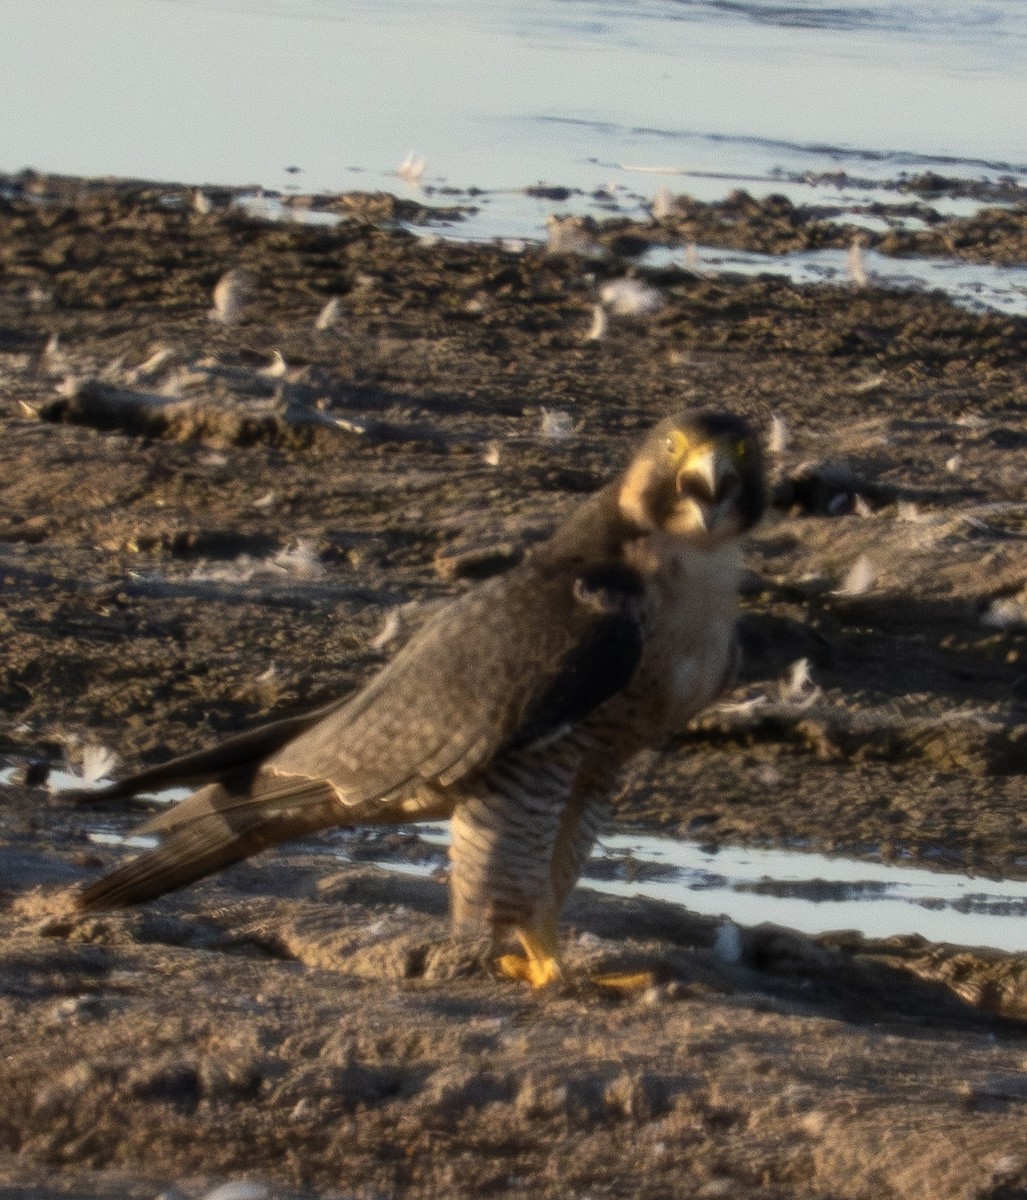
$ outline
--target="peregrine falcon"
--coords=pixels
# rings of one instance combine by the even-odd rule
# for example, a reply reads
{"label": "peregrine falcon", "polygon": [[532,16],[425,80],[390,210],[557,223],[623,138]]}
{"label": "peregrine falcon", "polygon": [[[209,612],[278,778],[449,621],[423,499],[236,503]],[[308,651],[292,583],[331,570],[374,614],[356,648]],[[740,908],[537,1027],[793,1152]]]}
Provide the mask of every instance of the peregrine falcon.
{"label": "peregrine falcon", "polygon": [[593,495],[515,567],[449,603],[360,691],[306,715],[283,719],[111,785],[90,798],[114,799],[182,782],[199,790],[139,829],[160,842],[79,892],[84,909],[142,902],[172,891],[273,844],[329,827],[451,818],[451,897],[454,928],[499,939],[514,934],[524,952],[498,958],[499,972],[541,986],[560,976],[557,919],[598,835],[617,773],[632,756],[665,740],[718,695],[734,668],[741,537],[763,513],[764,485],[760,444],[738,416],[706,411],[664,421],[645,438],[623,475]]}

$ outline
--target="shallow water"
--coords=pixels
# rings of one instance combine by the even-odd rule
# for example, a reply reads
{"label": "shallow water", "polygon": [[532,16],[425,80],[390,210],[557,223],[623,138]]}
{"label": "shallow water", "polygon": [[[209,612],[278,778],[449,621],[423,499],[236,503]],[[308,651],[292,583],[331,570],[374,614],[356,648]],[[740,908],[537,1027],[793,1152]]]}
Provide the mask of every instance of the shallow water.
{"label": "shallow water", "polygon": [[[997,311],[1012,315],[1027,315],[1027,267],[999,267],[985,263],[972,263],[942,258],[894,258],[866,249],[860,256],[869,285],[906,290],[940,290],[964,308]],[[841,250],[818,250],[772,255],[710,247],[695,247],[688,265],[712,275],[735,274],[750,276],[766,274],[786,277],[800,284],[849,281],[848,252]],[[652,265],[685,264],[681,249],[653,249],[644,259]]]}
{"label": "shallow water", "polygon": [[[794,850],[735,847],[712,848],[693,842],[626,833],[604,837],[585,874],[582,886],[613,895],[647,897],[679,905],[695,913],[719,916],[746,927],[768,921],[811,934],[853,929],[868,937],[881,938],[899,934],[919,934],[933,941],[1027,952],[1027,882],[986,880],[965,875]],[[448,830],[442,826],[420,831],[438,847],[448,844]],[[423,869],[430,870],[440,864],[428,862]]]}
{"label": "shallow water", "polygon": [[385,6],[357,0],[69,0],[58,5],[6,0],[0,52],[0,170],[38,169],[310,190],[400,186],[394,170],[411,150],[427,159],[426,184],[516,189],[539,179],[589,190],[612,181],[642,192],[656,190],[652,170],[682,171],[691,191],[719,192],[743,182],[842,170],[874,181],[929,167],[950,175],[1025,174],[1022,109],[1027,93],[1027,7],[1007,0],[860,0],[856,3],[789,0],[398,0]]}
{"label": "shallow water", "polygon": [[[797,203],[826,204],[868,226],[867,205],[902,200],[895,183],[924,170],[971,180],[1010,178],[1027,187],[1022,115],[1027,95],[1027,6],[1003,0],[862,0],[858,3],[760,0],[399,0],[386,6],[355,0],[68,0],[61,5],[6,0],[0,51],[0,170],[36,169],[300,191],[388,190],[434,201],[473,203],[476,212],[449,233],[464,238],[542,238],[552,212],[640,215],[661,186],[711,201],[740,186],[758,196],[781,191]],[[874,271],[887,284],[897,274],[950,291],[963,304],[1027,313],[1023,273],[991,268],[982,281],[912,260]],[[766,268],[804,281],[832,274],[832,259],[768,263]],[[410,153],[427,161],[420,183],[404,184],[396,170]],[[540,180],[575,190],[561,200],[533,198],[524,189]],[[980,202],[959,197],[937,201],[939,212],[970,213]]]}
{"label": "shallow water", "polygon": [[[1027,953],[1027,882],[986,880],[963,875],[794,850],[735,847],[711,848],[692,842],[640,835],[607,836],[587,867],[581,887],[624,897],[643,896],[750,927],[767,921],[810,934],[852,929],[872,939],[915,933],[933,941]],[[446,867],[447,826],[437,825],[410,828],[402,859],[385,852],[369,856],[363,843],[357,859],[394,872],[426,876]],[[107,825],[94,823],[87,837],[95,843],[146,850],[156,844],[155,837],[123,835]],[[342,857],[349,860],[346,832],[330,837]],[[309,843],[313,851],[324,847]]]}
{"label": "shallow water", "polygon": [[[852,929],[872,938],[915,933],[934,941],[1027,953],[1027,881],[996,881],[957,873],[783,848],[719,847],[643,834],[613,834],[602,839],[587,868],[581,886],[614,895],[645,896],[747,926],[769,921],[811,934]],[[326,837],[343,859],[374,863],[390,871],[428,875],[446,866],[449,824],[427,823],[393,829],[388,837],[402,842],[402,855],[367,842],[367,830],[338,831]],[[155,837],[127,834],[91,814],[84,822],[92,842],[144,850],[156,844]],[[54,769],[47,783],[55,791],[86,786],[79,775]],[[190,794],[189,788],[169,788],[152,798],[161,803],[174,803]],[[0,771],[0,785],[16,782],[16,767]],[[324,841],[310,841],[311,852],[324,850]]]}
{"label": "shallow water", "polygon": [[[890,257],[869,249],[859,255],[869,285],[898,290],[939,291],[964,308],[1027,316],[1027,268],[968,262],[950,258]],[[691,246],[655,246],[640,259],[643,265],[661,267],[674,264],[712,277],[728,275],[772,275],[790,279],[797,284],[850,282],[849,252],[835,249],[809,250],[775,255],[700,245]],[[541,239],[547,213],[554,205],[521,193],[519,197],[509,194],[473,198],[483,209],[465,219],[431,222],[428,234],[464,241],[496,237],[514,249],[520,243]],[[239,207],[254,219],[335,225],[344,218],[330,212],[294,210],[267,194],[241,197]],[[915,217],[891,222],[850,209],[837,219],[869,229],[896,225],[915,226]],[[592,197],[581,193],[561,202],[561,210],[584,215],[595,205]],[[618,204],[619,211],[643,217],[645,205],[625,195]],[[964,209],[979,206],[977,201],[953,200],[950,207]],[[486,206],[496,200],[508,202],[497,211]],[[425,234],[425,229],[410,224],[411,232]],[[798,194],[799,186],[787,189]]]}

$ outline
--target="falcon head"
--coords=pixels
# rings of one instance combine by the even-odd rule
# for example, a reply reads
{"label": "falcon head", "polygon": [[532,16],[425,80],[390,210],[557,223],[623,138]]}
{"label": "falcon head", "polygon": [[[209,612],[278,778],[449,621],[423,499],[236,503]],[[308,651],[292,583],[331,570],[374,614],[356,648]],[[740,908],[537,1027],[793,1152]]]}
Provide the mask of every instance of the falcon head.
{"label": "falcon head", "polygon": [[640,529],[650,532],[662,531],[710,549],[744,533],[760,519],[765,503],[764,476],[760,443],[746,422],[736,415],[718,412],[686,413],[658,424],[646,439],[625,474],[618,493],[618,505],[623,516]]}

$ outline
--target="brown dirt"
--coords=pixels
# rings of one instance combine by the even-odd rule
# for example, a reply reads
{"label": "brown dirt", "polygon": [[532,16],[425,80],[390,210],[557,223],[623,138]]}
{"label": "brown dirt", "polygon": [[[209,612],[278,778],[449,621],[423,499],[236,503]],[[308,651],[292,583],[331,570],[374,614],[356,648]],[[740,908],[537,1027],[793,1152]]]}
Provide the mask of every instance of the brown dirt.
{"label": "brown dirt", "polygon": [[[746,668],[738,690],[624,791],[621,818],[719,842],[793,840],[861,853],[928,855],[967,868],[1027,877],[1022,777],[1027,754],[1027,370],[1027,321],[964,312],[933,296],[635,271],[663,292],[664,307],[644,320],[611,317],[605,338],[586,340],[600,284],[634,270],[624,260],[444,244],[392,228],[393,202],[354,197],[339,228],[259,224],[236,212],[227,193],[201,216],[172,188],[37,178],[12,181],[0,206],[0,711],[0,749],[14,765],[78,758],[85,744],[112,746],[130,762],[151,762],[271,714],[311,706],[356,684],[393,649],[374,642],[395,610],[407,628],[434,602],[503,567],[622,462],[634,432],[685,404],[720,404],[784,426],[789,444],[773,456],[775,509],[753,541],[745,601]],[[4,1068],[0,1179],[3,1194],[147,1195],[173,1183],[191,1196],[229,1176],[265,1180],[275,1191],[352,1195],[1003,1197],[1027,1195],[1022,959],[903,941],[810,940],[767,927],[745,934],[739,962],[713,952],[714,925],[653,904],[580,896],[569,918],[574,986],[537,996],[491,979],[473,948],[447,944],[443,886],[341,865],[321,848],[270,856],[141,912],[86,920],[65,914],[60,891],[118,856],[85,840],[86,817],[44,790],[12,783],[0,789],[0,1023]],[[637,998],[615,1003],[582,982],[595,966],[646,965],[661,981]],[[226,327],[208,319],[214,284],[236,267],[250,275],[241,321]],[[790,694],[787,670],[806,657],[819,694]],[[313,323],[332,296],[340,313],[327,331]],[[863,585],[847,596],[843,583],[861,557]],[[262,375],[277,348],[285,377]]]}

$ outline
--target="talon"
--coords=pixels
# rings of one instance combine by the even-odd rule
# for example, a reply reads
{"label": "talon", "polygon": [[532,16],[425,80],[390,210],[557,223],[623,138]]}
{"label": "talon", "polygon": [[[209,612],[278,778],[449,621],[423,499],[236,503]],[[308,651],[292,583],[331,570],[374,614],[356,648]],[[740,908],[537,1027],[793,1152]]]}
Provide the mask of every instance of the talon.
{"label": "talon", "polygon": [[497,971],[505,977],[527,982],[534,988],[543,987],[563,977],[558,952],[558,939],[555,919],[547,916],[536,929],[516,929],[515,933],[524,950],[524,955],[511,954],[500,957],[495,964]]}
{"label": "talon", "polygon": [[562,974],[559,962],[553,957],[537,959],[527,955],[508,954],[496,959],[495,969],[504,977],[529,983],[532,988],[540,988],[560,979]]}
{"label": "talon", "polygon": [[628,995],[633,993],[642,992],[655,985],[657,981],[653,971],[639,971],[637,972],[620,972],[600,973],[589,977],[590,983],[600,991],[621,995]]}

